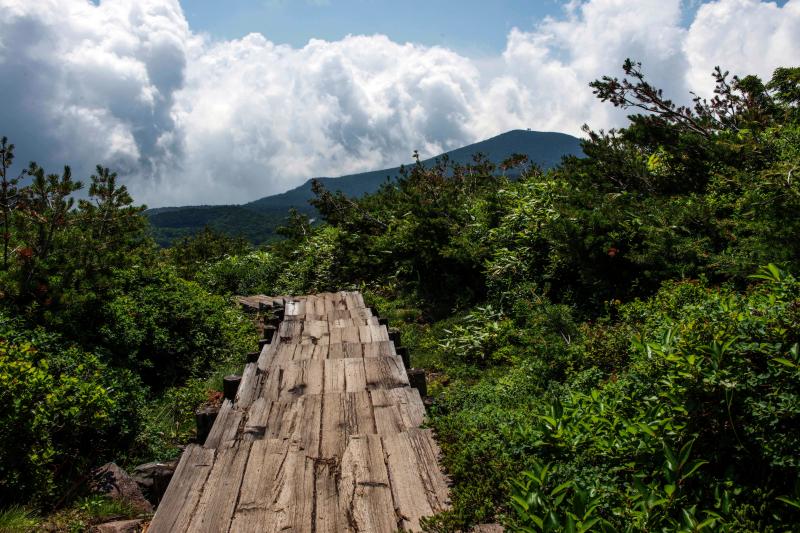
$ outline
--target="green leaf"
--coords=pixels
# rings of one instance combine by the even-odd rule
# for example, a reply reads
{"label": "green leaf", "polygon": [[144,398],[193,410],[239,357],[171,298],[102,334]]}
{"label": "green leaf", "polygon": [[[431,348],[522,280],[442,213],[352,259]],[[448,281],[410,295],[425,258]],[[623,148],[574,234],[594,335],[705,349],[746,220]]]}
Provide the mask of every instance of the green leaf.
{"label": "green leaf", "polygon": [[564,491],[572,485],[572,481],[568,481],[559,485],[550,492],[551,496],[554,496]]}
{"label": "green leaf", "polygon": [[672,449],[667,445],[666,441],[662,441],[662,445],[666,461],[667,468],[672,472],[676,471],[678,467],[678,462],[676,457]]}
{"label": "green leaf", "polygon": [[647,434],[652,437],[657,437],[656,433],[653,430],[649,425],[643,422],[639,422],[637,425],[641,430]]}
{"label": "green leaf", "polygon": [[780,501],[798,509],[800,509],[800,501],[792,499],[788,497],[782,496],[775,498]]}
{"label": "green leaf", "polygon": [[772,358],[773,361],[795,369],[800,368],[800,365],[794,362],[784,358]]}

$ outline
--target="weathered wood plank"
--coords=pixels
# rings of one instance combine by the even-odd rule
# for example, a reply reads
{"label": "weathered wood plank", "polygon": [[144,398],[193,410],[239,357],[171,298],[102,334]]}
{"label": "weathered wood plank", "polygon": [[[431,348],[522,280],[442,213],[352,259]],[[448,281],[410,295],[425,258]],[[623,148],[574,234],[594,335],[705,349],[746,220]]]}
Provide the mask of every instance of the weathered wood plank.
{"label": "weathered wood plank", "polygon": [[409,382],[401,361],[396,358],[380,357],[378,358],[367,358],[363,359],[365,370],[365,386],[370,389],[388,389],[408,386]]}
{"label": "weathered wood plank", "polygon": [[248,408],[255,399],[259,391],[259,383],[258,368],[256,363],[248,363],[245,367],[237,393],[235,403],[238,408]]}
{"label": "weathered wood plank", "polygon": [[372,340],[374,342],[385,341],[389,341],[388,331],[386,327],[382,325],[370,325],[366,327],[370,329]]}
{"label": "weathered wood plank", "polygon": [[310,395],[303,397],[301,402],[294,402],[299,404],[296,410],[299,414],[292,428],[284,428],[284,431],[291,429],[291,441],[299,446],[299,449],[304,450],[306,456],[315,458],[319,456],[322,410],[322,395]]}
{"label": "weathered wood plank", "polygon": [[336,343],[330,343],[328,350],[328,359],[341,359],[345,358],[344,345],[340,342]]}
{"label": "weathered wood plank", "polygon": [[327,321],[313,320],[307,320],[303,328],[302,336],[301,336],[303,344],[317,344],[325,337],[329,337],[328,323]]}
{"label": "weathered wood plank", "polygon": [[397,357],[393,344],[389,341],[376,341],[378,342],[373,342],[363,345],[364,349],[364,357]]}
{"label": "weathered wood plank", "polygon": [[345,303],[348,310],[354,310],[358,308],[364,306],[359,306],[354,292],[345,292],[344,295]]}
{"label": "weathered wood plank", "polygon": [[364,368],[364,363],[365,359],[345,359],[341,360],[344,363],[346,391],[349,392],[358,392],[366,390],[366,376]]}
{"label": "weathered wood plank", "polygon": [[205,483],[214,462],[215,450],[192,444],[187,447],[182,457],[164,496],[158,508],[156,515],[150,525],[148,531],[155,533],[170,533],[174,531],[186,531],[202,494]]}
{"label": "weathered wood plank", "polygon": [[348,326],[349,327],[342,328],[341,337],[343,342],[360,343],[359,329],[358,325]]}
{"label": "weathered wood plank", "polygon": [[267,520],[274,497],[279,489],[276,485],[276,478],[289,450],[289,442],[282,439],[265,439],[253,443],[250,452],[250,457],[244,474],[241,488],[230,531],[240,533],[261,533],[265,531],[276,531]]}
{"label": "weathered wood plank", "polygon": [[234,445],[224,447],[218,451],[214,464],[206,481],[202,495],[192,518],[188,531],[204,532],[217,531],[227,531],[230,526],[238,497],[244,471],[248,460],[251,443],[247,442],[241,442]]}
{"label": "weathered wood plank", "polygon": [[333,294],[327,293],[323,295],[324,299],[325,310],[326,314],[336,310],[335,298]]}
{"label": "weathered wood plank", "polygon": [[230,400],[225,400],[222,405],[218,414],[215,422],[204,444],[204,448],[217,448],[223,443],[229,441],[234,440],[238,431],[239,425],[242,418],[242,410],[237,409]]}
{"label": "weathered wood plank", "polygon": [[381,340],[383,339],[373,339],[373,338],[370,326],[366,325],[359,325],[359,335],[361,343],[370,343],[374,341]]}
{"label": "weathered wood plank", "polygon": [[364,391],[356,393],[328,393],[324,395],[322,403],[321,437],[319,458],[340,458],[344,451],[349,436],[356,434],[376,434],[375,425],[369,393]]}
{"label": "weathered wood plank", "polygon": [[265,434],[269,417],[273,402],[269,401],[262,397],[259,397],[251,404],[247,412],[247,417],[243,431],[245,436],[250,440],[263,438]]}
{"label": "weathered wood plank", "polygon": [[280,367],[274,366],[269,369],[263,381],[260,397],[270,400],[275,400],[279,399],[282,387],[284,370]]}
{"label": "weathered wood plank", "polygon": [[[312,358],[316,360],[324,360],[329,357],[330,345],[326,343],[324,344],[320,343],[320,344],[315,345],[313,353]],[[328,337],[325,338],[327,341]]]}
{"label": "weathered wood plank", "polygon": [[336,309],[344,310],[347,309],[347,306],[345,298],[345,293],[339,292],[334,295],[334,304]]}
{"label": "weathered wood plank", "polygon": [[345,367],[342,358],[338,358],[334,359],[328,359],[324,361],[324,373],[325,379],[324,392],[329,393],[342,392],[346,391],[346,382]]}
{"label": "weathered wood plank", "polygon": [[281,385],[280,400],[285,401],[307,394],[322,394],[324,387],[324,361],[307,359],[302,361],[293,361],[284,368],[284,377]]}
{"label": "weathered wood plank", "polygon": [[329,331],[330,343],[332,345],[336,344],[340,344],[343,342],[342,337],[343,332],[343,328],[335,326],[336,325],[332,325]]}
{"label": "weathered wood plank", "polygon": [[303,451],[286,444],[282,441],[268,440],[254,451],[263,458],[245,473],[240,500],[232,526],[231,531],[276,533],[280,531],[312,531],[312,523],[314,487],[314,460],[306,457]]}
{"label": "weathered wood plank", "polygon": [[315,483],[314,487],[316,504],[315,509],[315,532],[320,533],[339,533],[347,531],[351,531],[347,523],[347,519],[339,504],[340,497],[338,484],[339,470],[339,461],[335,459],[315,461]]}
{"label": "weathered wood plank", "polygon": [[355,435],[350,438],[342,458],[339,491],[341,512],[348,517],[348,522],[352,530],[359,532],[392,532],[398,530],[381,439],[376,435]]}
{"label": "weathered wood plank", "polygon": [[272,403],[269,418],[267,423],[265,437],[268,438],[280,438],[287,439],[293,433],[296,426],[302,423],[301,419],[303,404],[302,400],[286,402],[284,401],[276,401]]}
{"label": "weathered wood plank", "polygon": [[345,354],[343,355],[347,358],[363,358],[363,344],[356,342],[344,342],[343,345]]}
{"label": "weathered wood plank", "polygon": [[420,531],[419,521],[421,517],[428,516],[446,509],[449,504],[448,489],[437,463],[439,452],[430,430],[412,429],[406,432],[388,435],[381,437],[385,448],[393,498],[401,523],[397,525],[403,530]]}
{"label": "weathered wood plank", "polygon": [[386,390],[371,390],[370,393],[377,433],[383,435],[387,435],[401,432],[418,427],[424,422],[424,406],[417,390],[406,387]]}
{"label": "weathered wood plank", "polygon": [[257,363],[259,371],[264,372],[271,365],[273,361],[279,345],[279,342],[274,341],[270,344],[268,344],[263,347]]}
{"label": "weathered wood plank", "polygon": [[279,343],[270,366],[273,367],[286,367],[294,358],[295,351],[298,349],[299,345],[295,344]]}
{"label": "weathered wood plank", "polygon": [[314,345],[309,343],[310,344],[303,344],[297,345],[297,349],[295,351],[293,359],[295,361],[301,361],[308,360],[312,359],[315,347]]}

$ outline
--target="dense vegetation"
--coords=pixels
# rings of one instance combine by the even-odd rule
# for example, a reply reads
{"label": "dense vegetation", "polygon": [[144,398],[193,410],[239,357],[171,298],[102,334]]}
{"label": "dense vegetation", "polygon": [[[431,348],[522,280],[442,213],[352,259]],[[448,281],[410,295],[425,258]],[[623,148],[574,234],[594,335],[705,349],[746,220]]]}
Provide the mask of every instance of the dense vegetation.
{"label": "dense vegetation", "polygon": [[[83,498],[89,470],[111,460],[126,464],[175,456],[191,427],[193,409],[203,400],[215,377],[229,366],[240,367],[243,354],[255,345],[254,325],[225,299],[178,275],[182,265],[170,259],[148,238],[146,221],[115,174],[99,166],[85,195],[77,196],[83,185],[72,178],[69,167],[59,174],[49,174],[33,162],[21,172],[14,172],[14,147],[4,138],[0,144],[0,221],[3,243],[0,271],[0,400],[4,406],[0,419],[0,507],[25,504],[22,523],[36,522],[26,514],[75,504],[79,509],[118,508]],[[11,520],[17,515],[12,507],[1,518]]]}
{"label": "dense vegetation", "polygon": [[[54,177],[31,165],[32,185],[11,179],[4,162],[0,203],[5,231],[0,391],[7,406],[0,427],[0,499],[4,506],[31,501],[44,508],[64,502],[81,469],[109,457],[162,458],[175,453],[175,443],[190,436],[188,417],[204,396],[211,376],[236,360],[253,340],[249,324],[225,302],[234,293],[290,293],[357,288],[400,329],[414,364],[430,371],[430,420],[443,450],[443,462],[453,480],[453,509],[429,521],[430,530],[455,531],[495,519],[519,531],[793,531],[800,522],[800,245],[800,184],[800,69],[779,68],[768,82],[716,72],[716,97],[679,107],[646,81],[638,63],[625,62],[625,79],[602,78],[591,85],[600,99],[635,112],[626,128],[609,132],[586,130],[583,158],[569,157],[546,173],[519,156],[498,165],[479,155],[466,164],[442,158],[434,164],[415,163],[373,194],[354,199],[315,184],[313,205],[323,222],[312,225],[304,213],[292,212],[280,231],[283,240],[259,249],[209,229],[162,252],[149,239],[139,210],[107,169],[97,169],[88,198],[73,205],[69,199],[76,188],[68,172]],[[32,445],[28,450],[15,445],[20,434]],[[5,162],[14,150],[3,144]]]}
{"label": "dense vegetation", "polygon": [[149,222],[153,238],[159,245],[167,247],[187,238],[195,236],[206,228],[212,229],[223,234],[244,238],[252,244],[258,245],[277,240],[275,229],[282,223],[287,209],[258,210],[236,205],[227,206],[204,206],[156,209],[145,212]]}
{"label": "dense vegetation", "polygon": [[326,224],[313,228],[298,214],[283,230],[288,239],[270,250],[232,256],[202,266],[196,280],[213,291],[297,292],[357,287],[401,329],[414,363],[433,372],[431,420],[444,452],[444,463],[453,479],[453,510],[431,521],[430,528],[449,531],[496,519],[523,531],[790,531],[800,523],[800,465],[797,458],[800,430],[800,284],[793,275],[800,272],[800,187],[795,176],[800,163],[800,69],[778,69],[769,83],[752,76],[737,79],[717,70],[715,98],[678,107],[647,82],[638,64],[626,62],[624,79],[605,78],[592,84],[598,98],[638,112],[624,129],[607,132],[586,130],[585,158],[570,157],[546,173],[519,157],[508,160],[500,169],[522,176],[512,181],[499,175],[497,166],[481,157],[466,165],[442,159],[435,165],[414,164],[375,194],[356,199],[316,186],[314,205]]}

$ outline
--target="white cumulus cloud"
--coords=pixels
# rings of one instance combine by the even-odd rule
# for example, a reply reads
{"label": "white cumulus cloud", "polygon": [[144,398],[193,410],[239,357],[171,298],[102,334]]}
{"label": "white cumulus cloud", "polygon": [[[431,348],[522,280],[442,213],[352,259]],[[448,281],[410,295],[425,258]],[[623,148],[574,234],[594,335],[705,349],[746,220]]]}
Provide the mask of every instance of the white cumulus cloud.
{"label": "white cumulus cloud", "polygon": [[717,0],[700,5],[688,26],[682,0],[571,0],[560,16],[545,19],[536,26],[511,30],[504,52],[493,58],[474,59],[444,48],[394,42],[384,35],[350,36],[335,42],[312,40],[301,48],[275,44],[266,36],[253,34],[222,42],[191,31],[177,0],[12,0],[0,0],[0,131],[18,145],[22,159],[35,158],[53,168],[66,162],[85,175],[98,161],[119,171],[138,199],[152,205],[242,202],[288,189],[315,175],[331,176],[386,167],[407,161],[415,149],[428,156],[515,128],[529,128],[578,134],[582,123],[605,128],[624,124],[624,113],[595,100],[587,83],[605,74],[616,74],[626,56],[642,61],[651,80],[679,99],[692,89],[705,94],[711,89],[710,71],[718,64],[739,74],[755,73],[767,78],[775,67],[792,65],[800,55],[800,0],[790,0],[782,5],[760,0]]}

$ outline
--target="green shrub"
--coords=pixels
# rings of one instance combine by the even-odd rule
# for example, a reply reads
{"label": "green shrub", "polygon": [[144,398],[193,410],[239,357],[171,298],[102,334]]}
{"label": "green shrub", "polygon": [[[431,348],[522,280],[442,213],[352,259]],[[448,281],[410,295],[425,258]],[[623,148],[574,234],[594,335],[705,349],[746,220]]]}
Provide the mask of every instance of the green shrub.
{"label": "green shrub", "polygon": [[104,324],[100,330],[104,347],[118,359],[118,364],[129,366],[142,376],[146,383],[158,389],[183,382],[192,377],[202,377],[216,365],[240,357],[255,345],[256,335],[253,323],[224,298],[212,295],[195,282],[183,280],[169,266],[152,269],[132,269],[119,272],[119,282],[115,295],[103,306]]}
{"label": "green shrub", "polygon": [[211,292],[218,294],[252,295],[257,294],[274,294],[277,279],[283,264],[280,258],[274,254],[262,251],[254,251],[244,255],[228,255],[216,261],[204,263],[196,274],[196,280]]}
{"label": "green shrub", "polygon": [[343,244],[339,241],[340,233],[336,228],[329,226],[323,226],[316,230],[287,256],[276,281],[273,294],[304,294],[316,292],[333,291],[341,290],[338,260]]}
{"label": "green shrub", "polygon": [[796,452],[800,443],[800,282],[772,266],[761,270],[757,277],[767,280],[742,295],[730,289],[707,290],[696,283],[668,284],[652,301],[634,303],[622,309],[621,315],[647,317],[642,323],[630,325],[640,329],[627,370],[597,384],[588,394],[566,386],[558,397],[538,407],[529,440],[535,444],[531,453],[547,464],[552,483],[540,483],[542,465],[515,481],[514,505],[520,517],[516,525],[542,530],[566,531],[579,521],[568,495],[591,494],[594,508],[586,520],[615,530],[694,529],[701,523],[719,530],[738,531],[754,525],[757,530],[783,530],[800,518],[792,504],[800,467]]}
{"label": "green shrub", "polygon": [[[0,320],[0,402],[4,407],[0,416],[0,501],[47,504],[67,494],[70,483],[117,450],[126,448],[138,428],[138,411],[142,403],[143,393],[138,381],[130,372],[109,367],[95,355],[63,343],[58,337],[39,330],[25,330],[21,323],[3,315]],[[92,454],[85,454],[87,443],[91,443]]]}

